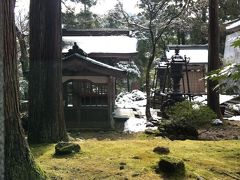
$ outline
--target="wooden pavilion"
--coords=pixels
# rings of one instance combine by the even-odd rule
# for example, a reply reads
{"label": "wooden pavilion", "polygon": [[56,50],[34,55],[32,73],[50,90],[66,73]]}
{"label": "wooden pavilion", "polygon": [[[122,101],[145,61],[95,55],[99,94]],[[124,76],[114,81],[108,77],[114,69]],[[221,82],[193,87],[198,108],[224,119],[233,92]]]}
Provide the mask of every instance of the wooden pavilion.
{"label": "wooden pavilion", "polygon": [[122,77],[127,76],[125,72],[117,68],[95,60],[91,58],[81,49],[75,43],[72,49],[71,49],[66,53],[62,63],[63,83],[63,91],[64,105],[66,125],[68,129],[103,129],[105,130],[114,128],[114,122],[112,116],[114,106],[115,98],[115,77]]}

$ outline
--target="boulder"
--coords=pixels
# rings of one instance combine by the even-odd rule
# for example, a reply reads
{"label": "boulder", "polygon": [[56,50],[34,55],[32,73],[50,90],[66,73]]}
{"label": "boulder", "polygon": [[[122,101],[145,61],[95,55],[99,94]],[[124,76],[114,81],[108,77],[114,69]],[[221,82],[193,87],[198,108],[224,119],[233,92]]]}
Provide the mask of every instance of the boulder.
{"label": "boulder", "polygon": [[74,153],[78,153],[81,149],[79,144],[68,142],[59,142],[55,147],[55,155],[65,155]]}
{"label": "boulder", "polygon": [[160,171],[167,175],[173,175],[184,176],[185,174],[185,167],[184,162],[180,159],[174,157],[166,156],[162,156],[158,164],[158,167]]}
{"label": "boulder", "polygon": [[170,152],[169,148],[167,147],[163,147],[157,146],[159,147],[155,147],[153,150],[153,152],[157,153],[158,154],[169,154]]}

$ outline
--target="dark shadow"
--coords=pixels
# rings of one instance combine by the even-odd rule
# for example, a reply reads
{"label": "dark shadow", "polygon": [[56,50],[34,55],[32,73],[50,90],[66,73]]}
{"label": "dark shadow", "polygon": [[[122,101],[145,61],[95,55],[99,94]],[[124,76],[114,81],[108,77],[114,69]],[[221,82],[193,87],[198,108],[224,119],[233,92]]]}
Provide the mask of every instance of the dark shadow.
{"label": "dark shadow", "polygon": [[158,166],[154,166],[153,168],[158,175],[159,173],[160,178],[166,180],[184,180],[186,179],[185,174],[167,174],[161,171]]}
{"label": "dark shadow", "polygon": [[61,159],[66,159],[74,157],[76,154],[80,154],[80,152],[78,153],[74,153],[63,155],[58,155],[54,154],[53,153],[52,158]]}
{"label": "dark shadow", "polygon": [[116,140],[120,140],[125,139],[123,140],[129,139],[133,139],[135,137],[134,134],[125,133],[121,132],[111,131],[88,131],[84,130],[86,131],[70,131],[69,134],[72,138],[77,139],[77,138],[82,139],[88,140],[89,139],[96,139],[100,141],[105,140],[112,140],[112,141]]}

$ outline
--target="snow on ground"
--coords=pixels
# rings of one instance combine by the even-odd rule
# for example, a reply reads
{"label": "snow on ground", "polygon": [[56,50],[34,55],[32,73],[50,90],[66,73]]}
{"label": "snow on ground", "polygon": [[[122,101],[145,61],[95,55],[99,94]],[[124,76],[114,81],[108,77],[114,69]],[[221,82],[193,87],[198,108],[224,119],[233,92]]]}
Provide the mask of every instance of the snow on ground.
{"label": "snow on ground", "polygon": [[131,117],[125,122],[124,127],[124,132],[140,132],[145,131],[146,127],[146,119],[142,118],[139,118]]}
{"label": "snow on ground", "polygon": [[[237,97],[236,95],[221,95],[220,93],[220,97],[219,101],[220,99],[220,104],[221,104]],[[206,104],[207,102],[207,95],[201,95],[203,96],[198,96],[194,97],[194,101],[196,102],[200,102]]]}
{"label": "snow on ground", "polygon": [[240,121],[240,116],[232,116],[234,117],[228,118],[228,120],[233,121]]}
{"label": "snow on ground", "polygon": [[237,112],[240,112],[240,104],[234,104],[233,106],[232,104],[232,109]]}
{"label": "snow on ground", "polygon": [[[145,115],[146,98],[146,94],[138,90],[134,90],[130,93],[131,92],[124,92],[119,94],[116,99],[116,104],[115,102],[116,107],[114,113],[114,117],[118,118],[120,117],[124,118],[128,118],[125,123],[124,126],[124,132],[141,132],[147,130],[145,129],[149,129],[146,126],[147,123]],[[157,117],[157,110],[151,108],[151,112],[154,119],[159,119],[159,117]]]}
{"label": "snow on ground", "polygon": [[[125,121],[124,128],[124,132],[140,132],[144,131],[150,127],[146,127],[147,123],[145,115],[146,98],[146,94],[138,90],[134,90],[130,93],[131,92],[123,92],[118,95],[116,99],[114,115],[115,118],[119,118],[128,119]],[[228,101],[236,97],[237,96],[224,95],[220,95],[220,103],[223,103]],[[206,104],[207,97],[208,96],[204,95],[203,96],[199,96],[194,98],[195,103],[196,102],[200,102]],[[158,117],[157,112],[160,110],[155,109],[151,109],[151,112],[153,119],[161,120],[161,117]],[[230,118],[227,120],[231,120],[240,121],[240,116],[235,116]],[[156,129],[156,127],[154,127],[150,129]],[[235,108],[240,108],[240,106],[238,107]]]}

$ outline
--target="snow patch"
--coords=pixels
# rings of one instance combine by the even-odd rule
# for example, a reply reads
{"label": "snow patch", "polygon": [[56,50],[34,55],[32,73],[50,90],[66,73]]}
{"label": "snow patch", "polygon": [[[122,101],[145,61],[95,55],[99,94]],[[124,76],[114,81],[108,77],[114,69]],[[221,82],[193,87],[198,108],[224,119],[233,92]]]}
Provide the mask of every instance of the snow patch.
{"label": "snow patch", "polygon": [[[146,94],[138,90],[134,90],[130,93],[131,92],[123,92],[118,95],[116,99],[116,106],[114,114],[115,117],[120,117],[125,118],[123,117],[128,117],[129,119],[125,121],[124,128],[124,132],[142,132],[150,128],[145,126],[148,124],[145,116],[146,102]],[[159,110],[154,109],[150,109],[153,119],[159,119],[161,118],[157,116],[157,111]],[[150,127],[153,128],[157,129],[157,127]]]}
{"label": "snow patch", "polygon": [[[219,98],[220,104],[224,103],[228,101],[237,97],[236,95],[221,95],[220,93]],[[199,102],[205,104],[207,103],[207,95],[203,95],[201,96],[197,96],[193,98],[194,102]]]}
{"label": "snow patch", "polygon": [[133,90],[131,93],[127,92],[123,92],[118,95],[116,99],[116,106],[120,108],[126,108],[139,109],[139,107],[144,107],[146,104],[146,97],[145,93],[142,92],[138,90]]}
{"label": "snow patch", "polygon": [[240,116],[232,116],[234,117],[228,118],[228,120],[233,121],[240,121]]}
{"label": "snow patch", "polygon": [[124,132],[141,132],[145,131],[146,127],[146,119],[141,118],[137,118],[131,117],[133,118],[130,118],[125,122],[124,127]]}

